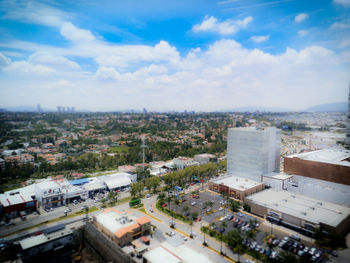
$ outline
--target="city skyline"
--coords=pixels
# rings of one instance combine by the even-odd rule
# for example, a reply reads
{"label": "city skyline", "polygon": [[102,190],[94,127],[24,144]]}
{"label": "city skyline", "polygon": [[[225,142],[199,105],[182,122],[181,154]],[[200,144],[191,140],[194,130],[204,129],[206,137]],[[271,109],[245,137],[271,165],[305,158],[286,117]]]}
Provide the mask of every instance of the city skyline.
{"label": "city skyline", "polygon": [[74,3],[49,1],[0,1],[1,37],[0,42],[0,108],[23,105],[40,105],[42,109],[55,108],[50,105],[74,105],[78,109],[88,109],[92,111],[107,111],[146,108],[150,111],[184,110],[207,111],[227,110],[246,106],[285,108],[292,110],[303,110],[314,105],[347,101],[350,64],[350,18],[348,14],[350,4],[349,0],[319,1],[232,1],[180,1],[174,2],[146,1],[139,2],[121,1],[103,1],[97,4],[92,1],[78,1]]}

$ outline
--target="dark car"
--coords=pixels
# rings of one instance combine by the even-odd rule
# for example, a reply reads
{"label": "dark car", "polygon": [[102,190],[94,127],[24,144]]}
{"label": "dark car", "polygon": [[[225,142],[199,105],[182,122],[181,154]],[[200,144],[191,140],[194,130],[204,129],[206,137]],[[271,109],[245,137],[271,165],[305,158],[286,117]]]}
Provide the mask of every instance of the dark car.
{"label": "dark car", "polygon": [[219,228],[219,232],[222,233],[226,232],[225,231],[225,228]]}

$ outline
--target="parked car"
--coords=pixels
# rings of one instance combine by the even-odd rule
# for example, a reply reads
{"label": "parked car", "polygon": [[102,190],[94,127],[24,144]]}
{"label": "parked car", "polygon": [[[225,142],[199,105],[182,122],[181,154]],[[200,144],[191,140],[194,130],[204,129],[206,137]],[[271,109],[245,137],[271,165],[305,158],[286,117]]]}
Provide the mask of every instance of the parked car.
{"label": "parked car", "polygon": [[297,235],[290,235],[289,237],[292,239],[297,240],[295,241],[300,241],[300,237]]}
{"label": "parked car", "polygon": [[191,204],[193,207],[196,203],[196,201],[193,201]]}
{"label": "parked car", "polygon": [[146,193],[146,198],[148,198],[152,197],[152,194],[148,193],[147,195]]}

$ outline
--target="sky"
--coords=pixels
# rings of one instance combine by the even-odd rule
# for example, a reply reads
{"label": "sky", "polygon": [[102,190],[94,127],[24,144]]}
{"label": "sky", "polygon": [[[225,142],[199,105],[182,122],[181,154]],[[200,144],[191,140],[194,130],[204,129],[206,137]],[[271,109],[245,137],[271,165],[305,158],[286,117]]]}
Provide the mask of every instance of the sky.
{"label": "sky", "polygon": [[350,0],[207,0],[98,0],[55,1],[51,0],[33,1],[0,0],[0,108],[15,106],[40,104],[43,109],[55,109],[57,105],[93,111],[112,111],[145,108],[149,111],[217,111],[249,106],[301,110],[320,104],[346,101],[349,92],[350,70]]}

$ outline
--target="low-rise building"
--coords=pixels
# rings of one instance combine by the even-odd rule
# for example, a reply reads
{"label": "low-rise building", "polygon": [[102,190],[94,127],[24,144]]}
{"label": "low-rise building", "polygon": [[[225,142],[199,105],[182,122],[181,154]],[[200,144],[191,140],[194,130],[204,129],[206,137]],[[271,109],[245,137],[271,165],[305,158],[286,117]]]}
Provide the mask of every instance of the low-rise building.
{"label": "low-rise building", "polygon": [[22,193],[16,192],[18,193],[4,194],[0,194],[0,205],[2,208],[2,212],[7,215],[11,217],[17,217],[22,212],[28,213],[29,212],[36,210],[36,200],[33,199],[30,195]]}
{"label": "low-rise building", "polygon": [[195,161],[201,164],[206,164],[210,162],[217,162],[217,157],[215,155],[206,153],[204,154],[200,154],[194,155],[194,161]]}
{"label": "low-rise building", "polygon": [[128,211],[124,212],[119,211],[113,208],[108,208],[98,215],[93,217],[93,222],[97,229],[98,229],[106,235],[113,241],[120,246],[132,243],[133,239],[150,233],[151,227],[151,221],[147,216],[139,217],[135,217],[132,213]]}
{"label": "low-rise building", "polygon": [[188,246],[184,244],[175,247],[167,242],[163,242],[157,247],[143,254],[144,262],[147,263],[163,263],[167,262],[174,263],[190,263],[195,262],[208,263],[212,262],[208,257],[192,249]]}
{"label": "low-rise building", "polygon": [[223,192],[227,194],[231,197],[241,200],[244,200],[245,197],[252,194],[262,190],[263,188],[264,190],[264,183],[254,181],[247,178],[232,176],[227,176],[222,178],[210,180],[209,183],[209,189],[216,192],[221,193]]}
{"label": "low-rise building", "polygon": [[262,176],[262,182],[264,182],[267,187],[271,187],[280,190],[287,190],[287,185],[288,183],[292,183],[293,179],[293,176],[291,175],[286,174],[282,173],[270,173]]}
{"label": "low-rise building", "polygon": [[65,193],[63,192],[60,184],[53,180],[49,179],[35,184],[35,196],[38,202],[38,205],[41,206],[45,208],[55,207],[66,204],[65,203]]}
{"label": "low-rise building", "polygon": [[344,184],[350,186],[350,151],[346,150],[334,149],[324,149],[326,150],[321,150],[298,154],[296,154],[284,157],[284,172],[288,174],[293,174],[301,176],[340,184]]}
{"label": "low-rise building", "polygon": [[345,206],[340,205],[333,203],[322,201],[305,196],[285,191],[280,191],[273,189],[269,189],[247,197],[245,201],[250,207],[252,213],[266,218],[277,223],[281,224],[306,234],[311,233],[318,228],[329,232],[333,231],[344,235],[348,233],[350,229],[350,208]]}
{"label": "low-rise building", "polygon": [[73,240],[72,231],[68,229],[64,228],[57,231],[44,233],[27,238],[20,241],[19,243],[22,249],[21,254],[21,259],[27,259],[33,256],[36,256],[54,249],[58,249],[70,244],[72,244]]}

